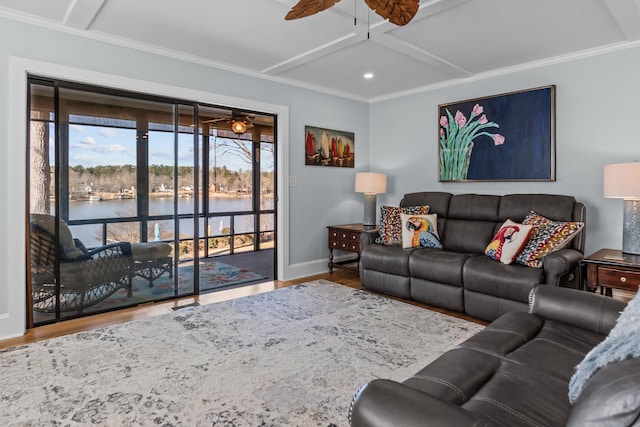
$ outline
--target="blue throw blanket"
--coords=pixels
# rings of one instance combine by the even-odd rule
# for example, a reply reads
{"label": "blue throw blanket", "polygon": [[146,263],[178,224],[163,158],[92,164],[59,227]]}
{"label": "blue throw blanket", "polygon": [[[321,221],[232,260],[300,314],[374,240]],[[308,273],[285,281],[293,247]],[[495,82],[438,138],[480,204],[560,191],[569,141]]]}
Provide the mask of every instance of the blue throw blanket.
{"label": "blue throw blanket", "polygon": [[616,324],[604,341],[592,349],[579,364],[569,383],[569,400],[575,404],[587,382],[596,371],[608,364],[635,357],[640,357],[640,293],[638,293],[628,304],[617,320]]}

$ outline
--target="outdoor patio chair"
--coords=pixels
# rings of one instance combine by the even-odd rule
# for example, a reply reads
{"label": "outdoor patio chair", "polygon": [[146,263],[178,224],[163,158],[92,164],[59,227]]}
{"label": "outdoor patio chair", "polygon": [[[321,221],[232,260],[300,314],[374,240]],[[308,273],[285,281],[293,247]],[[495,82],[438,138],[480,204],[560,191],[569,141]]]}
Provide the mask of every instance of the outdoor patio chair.
{"label": "outdoor patio chair", "polygon": [[55,217],[44,214],[30,214],[31,234],[30,242],[32,298],[33,310],[50,313],[56,311],[56,280],[55,265],[59,259],[59,307],[61,312],[75,311],[80,314],[85,309],[109,297],[120,289],[126,289],[130,297],[132,293],[132,280],[134,260],[130,243],[126,242],[115,243],[89,250],[78,239],[74,239],[66,223],[61,220],[59,227],[59,241],[56,246],[55,233]]}

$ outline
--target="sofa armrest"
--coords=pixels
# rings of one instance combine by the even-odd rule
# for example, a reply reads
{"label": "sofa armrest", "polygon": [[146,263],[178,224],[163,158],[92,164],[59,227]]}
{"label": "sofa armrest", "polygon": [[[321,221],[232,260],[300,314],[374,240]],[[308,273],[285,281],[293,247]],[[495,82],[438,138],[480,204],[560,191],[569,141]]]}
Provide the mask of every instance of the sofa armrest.
{"label": "sofa armrest", "polygon": [[359,390],[353,399],[349,413],[350,426],[355,427],[390,427],[394,426],[413,427],[437,427],[454,426],[458,427],[471,426],[478,427],[490,425],[465,409],[394,381],[382,379],[377,379],[372,381]]}
{"label": "sofa armrest", "polygon": [[539,285],[532,290],[529,297],[529,312],[547,319],[561,322],[592,331],[603,335],[607,335],[616,322],[619,315],[626,305],[624,302],[613,298],[584,291],[574,289],[554,287],[545,285]]}
{"label": "sofa armrest", "polygon": [[597,370],[593,376],[587,382],[572,410],[566,427],[603,426],[636,426],[640,424],[640,377],[640,358],[632,358],[621,361],[611,363]]}
{"label": "sofa armrest", "polygon": [[[565,248],[560,250],[552,252],[545,257],[543,266],[545,273],[545,278],[546,284],[554,286],[559,286],[562,278],[567,275],[572,274],[576,274],[580,262],[584,256],[580,251],[568,248]],[[579,279],[571,278],[566,281],[572,282],[571,281]]]}
{"label": "sofa armrest", "polygon": [[367,231],[363,231],[360,235],[360,242],[362,247],[375,243],[375,241],[380,235],[378,230],[365,230]]}

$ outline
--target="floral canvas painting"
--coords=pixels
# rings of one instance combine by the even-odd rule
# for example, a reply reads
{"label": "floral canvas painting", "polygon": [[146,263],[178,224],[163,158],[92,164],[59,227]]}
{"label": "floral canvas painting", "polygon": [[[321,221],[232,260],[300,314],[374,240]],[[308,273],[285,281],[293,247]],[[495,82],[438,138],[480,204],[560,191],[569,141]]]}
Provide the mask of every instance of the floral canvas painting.
{"label": "floral canvas painting", "polygon": [[355,146],[354,133],[321,128],[309,126],[305,126],[305,164],[307,165],[340,167],[353,168],[355,161]]}
{"label": "floral canvas painting", "polygon": [[533,89],[439,105],[439,181],[555,181],[555,85]]}

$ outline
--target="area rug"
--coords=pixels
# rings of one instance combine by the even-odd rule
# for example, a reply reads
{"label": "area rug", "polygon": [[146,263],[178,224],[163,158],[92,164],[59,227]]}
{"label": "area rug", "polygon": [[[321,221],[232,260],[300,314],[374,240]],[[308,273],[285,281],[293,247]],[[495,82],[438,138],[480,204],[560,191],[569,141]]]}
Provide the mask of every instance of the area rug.
{"label": "area rug", "polygon": [[182,309],[172,313],[0,351],[0,403],[0,425],[205,426],[348,426],[348,409],[352,396],[363,384],[375,378],[405,379],[441,354],[482,329],[480,325],[326,281],[320,280],[221,303]]}
{"label": "area rug", "polygon": [[[135,276],[133,283],[133,295],[129,297],[126,290],[122,289],[102,302],[88,308],[85,312],[103,311],[126,305],[137,304],[165,298],[174,297],[174,279],[169,277],[168,272],[153,281],[153,287],[149,287],[148,280]],[[199,284],[201,292],[225,287],[254,282],[265,279],[265,276],[254,272],[216,261],[200,262],[199,269]],[[178,283],[179,295],[192,294],[194,289],[194,268],[192,264],[178,267]]]}

